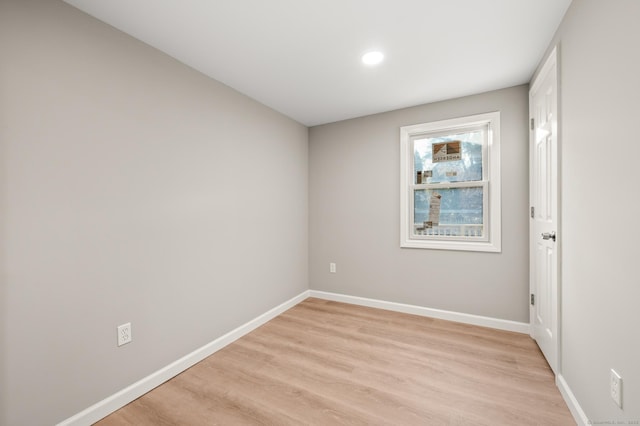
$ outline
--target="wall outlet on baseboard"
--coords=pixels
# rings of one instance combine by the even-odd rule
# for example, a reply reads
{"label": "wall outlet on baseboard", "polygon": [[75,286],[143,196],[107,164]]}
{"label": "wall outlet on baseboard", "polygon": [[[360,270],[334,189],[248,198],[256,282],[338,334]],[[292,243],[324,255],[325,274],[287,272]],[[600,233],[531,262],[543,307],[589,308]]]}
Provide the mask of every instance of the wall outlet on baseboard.
{"label": "wall outlet on baseboard", "polygon": [[622,378],[615,370],[611,369],[610,372],[610,393],[611,397],[618,406],[622,409]]}
{"label": "wall outlet on baseboard", "polygon": [[329,267],[330,273],[336,273],[336,263],[333,263],[333,262],[329,264]]}
{"label": "wall outlet on baseboard", "polygon": [[121,325],[117,327],[117,343],[119,347],[123,345],[131,342],[132,340],[131,323],[127,323]]}

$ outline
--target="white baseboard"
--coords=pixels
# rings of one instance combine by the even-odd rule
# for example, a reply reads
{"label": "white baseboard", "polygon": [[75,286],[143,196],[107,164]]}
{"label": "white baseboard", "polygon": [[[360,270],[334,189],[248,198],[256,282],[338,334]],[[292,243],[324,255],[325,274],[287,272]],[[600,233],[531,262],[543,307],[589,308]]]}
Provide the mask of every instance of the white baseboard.
{"label": "white baseboard", "polygon": [[519,322],[475,315],[442,310],[418,306],[372,299],[314,290],[309,290],[309,297],[313,297],[323,299],[382,309],[428,317],[441,319],[480,326],[521,333],[529,334],[530,327],[528,323]]}
{"label": "white baseboard", "polygon": [[586,426],[590,424],[588,419],[585,413],[578,402],[575,396],[571,390],[568,384],[562,375],[558,374],[556,377],[556,384],[559,389],[561,394],[565,401],[572,415],[578,426]]}
{"label": "white baseboard", "polygon": [[177,375],[265,323],[309,297],[309,291],[307,290],[274,308],[185,356],[109,397],[91,406],[79,413],[61,422],[57,426],[81,426],[90,425],[103,418]]}

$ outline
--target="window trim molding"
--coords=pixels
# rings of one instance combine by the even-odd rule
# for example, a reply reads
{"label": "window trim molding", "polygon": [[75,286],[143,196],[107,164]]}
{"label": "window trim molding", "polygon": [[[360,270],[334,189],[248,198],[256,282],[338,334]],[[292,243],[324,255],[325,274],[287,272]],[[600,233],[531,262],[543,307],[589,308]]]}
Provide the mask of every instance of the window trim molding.
{"label": "window trim molding", "polygon": [[[500,155],[500,111],[486,113],[400,127],[400,220],[400,247],[405,248],[414,248],[490,252],[501,252],[501,178]],[[416,136],[423,134],[442,131],[447,132],[488,124],[486,155],[486,176],[488,192],[486,201],[488,208],[487,239],[483,241],[473,241],[412,238],[412,232],[413,224],[410,223],[412,199],[413,165],[412,139]],[[483,181],[485,175],[483,170]]]}

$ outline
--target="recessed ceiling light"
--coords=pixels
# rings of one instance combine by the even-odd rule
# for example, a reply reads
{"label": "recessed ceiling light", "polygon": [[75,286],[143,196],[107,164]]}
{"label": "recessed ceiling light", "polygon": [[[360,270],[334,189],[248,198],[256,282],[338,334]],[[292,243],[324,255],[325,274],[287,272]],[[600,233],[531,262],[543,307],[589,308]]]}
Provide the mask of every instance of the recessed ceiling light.
{"label": "recessed ceiling light", "polygon": [[370,51],[362,56],[362,62],[366,65],[375,65],[379,64],[383,61],[384,57],[383,53],[379,51]]}

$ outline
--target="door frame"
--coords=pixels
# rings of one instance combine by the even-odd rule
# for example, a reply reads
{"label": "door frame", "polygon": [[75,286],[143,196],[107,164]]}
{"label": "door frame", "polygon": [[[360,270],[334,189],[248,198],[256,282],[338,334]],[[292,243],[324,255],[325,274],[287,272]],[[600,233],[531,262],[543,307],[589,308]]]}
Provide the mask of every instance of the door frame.
{"label": "door frame", "polygon": [[[557,208],[556,227],[556,242],[555,249],[557,254],[556,283],[556,328],[557,343],[555,364],[556,368],[555,375],[560,377],[562,366],[562,289],[562,211],[561,180],[562,138],[561,104],[560,55],[560,46],[556,45],[544,59],[544,64],[531,80],[529,94],[529,123],[533,117],[532,92],[540,85],[555,64],[556,82],[557,87],[556,94],[557,121],[556,146],[556,204]],[[534,235],[534,222],[530,216],[529,223],[529,295],[536,295],[536,287],[534,278],[535,256],[534,244],[539,235]],[[535,206],[533,188],[534,170],[533,166],[535,129],[529,124],[529,207]],[[530,316],[530,336],[534,338],[535,311],[534,307],[530,302],[529,306]]]}

